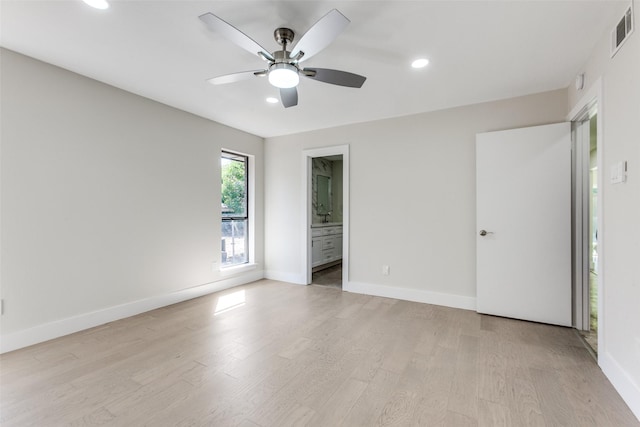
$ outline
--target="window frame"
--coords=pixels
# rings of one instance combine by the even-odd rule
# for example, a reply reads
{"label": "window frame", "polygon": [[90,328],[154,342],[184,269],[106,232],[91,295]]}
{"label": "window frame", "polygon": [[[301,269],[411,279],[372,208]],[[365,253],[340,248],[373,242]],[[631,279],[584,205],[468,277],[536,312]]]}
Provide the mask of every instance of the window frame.
{"label": "window frame", "polygon": [[[222,261],[222,250],[220,257],[220,271],[222,272],[245,267],[253,263],[254,246],[253,241],[253,200],[252,196],[253,190],[252,179],[253,156],[226,149],[222,149],[220,155],[220,161],[225,158],[231,161],[243,161],[245,166],[245,204],[244,215],[225,216],[220,211],[220,220],[221,240],[222,238],[222,225],[225,223],[233,223],[233,221],[244,221],[245,230],[244,234],[245,238],[244,246],[245,254],[245,262],[229,264]],[[222,206],[222,164],[220,163],[221,167],[220,172],[220,202]]]}

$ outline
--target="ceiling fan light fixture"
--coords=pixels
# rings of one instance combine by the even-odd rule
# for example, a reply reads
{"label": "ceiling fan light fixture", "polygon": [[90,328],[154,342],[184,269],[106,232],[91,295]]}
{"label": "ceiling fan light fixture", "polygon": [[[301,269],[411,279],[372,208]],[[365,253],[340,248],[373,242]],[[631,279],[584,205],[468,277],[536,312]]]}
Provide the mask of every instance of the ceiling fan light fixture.
{"label": "ceiling fan light fixture", "polygon": [[283,63],[276,63],[271,66],[268,73],[268,81],[274,86],[278,88],[292,88],[297,86],[299,82],[299,77],[297,68],[291,64]]}

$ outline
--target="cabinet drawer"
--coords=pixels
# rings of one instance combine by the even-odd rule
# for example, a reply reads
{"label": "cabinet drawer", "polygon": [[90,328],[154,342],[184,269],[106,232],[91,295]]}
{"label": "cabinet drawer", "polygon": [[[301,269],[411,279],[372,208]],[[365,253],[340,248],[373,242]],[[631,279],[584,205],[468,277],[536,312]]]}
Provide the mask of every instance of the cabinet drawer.
{"label": "cabinet drawer", "polygon": [[336,243],[335,238],[331,237],[326,237],[322,239],[322,246],[323,250],[329,249],[333,249],[336,247]]}
{"label": "cabinet drawer", "polygon": [[342,253],[343,239],[341,235],[338,235],[334,237],[335,252],[336,257],[342,258]]}
{"label": "cabinet drawer", "polygon": [[331,235],[335,234],[335,227],[326,227],[322,229],[324,235]]}
{"label": "cabinet drawer", "polygon": [[311,236],[314,237],[320,237],[324,234],[322,228],[312,228],[311,231]]}
{"label": "cabinet drawer", "polygon": [[323,262],[329,262],[334,260],[336,256],[334,249],[330,248],[332,249],[323,249],[322,254],[322,258]]}

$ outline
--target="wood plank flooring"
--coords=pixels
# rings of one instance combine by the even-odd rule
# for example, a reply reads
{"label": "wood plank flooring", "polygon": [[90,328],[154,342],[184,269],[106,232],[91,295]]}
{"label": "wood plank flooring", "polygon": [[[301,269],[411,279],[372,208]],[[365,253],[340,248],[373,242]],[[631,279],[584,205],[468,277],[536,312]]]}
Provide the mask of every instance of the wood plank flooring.
{"label": "wood plank flooring", "polygon": [[301,286],[265,280],[153,311],[0,356],[0,425],[13,426],[279,426],[640,426],[638,421],[620,398],[571,329],[481,315],[474,312],[349,293],[321,286]]}

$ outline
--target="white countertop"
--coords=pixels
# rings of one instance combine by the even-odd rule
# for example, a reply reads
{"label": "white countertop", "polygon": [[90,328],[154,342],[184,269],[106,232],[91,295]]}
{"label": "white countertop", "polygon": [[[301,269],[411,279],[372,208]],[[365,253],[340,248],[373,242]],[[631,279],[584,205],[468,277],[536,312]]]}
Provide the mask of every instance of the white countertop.
{"label": "white countertop", "polygon": [[334,226],[342,226],[342,222],[330,222],[326,223],[317,223],[311,224],[311,228],[327,227]]}

